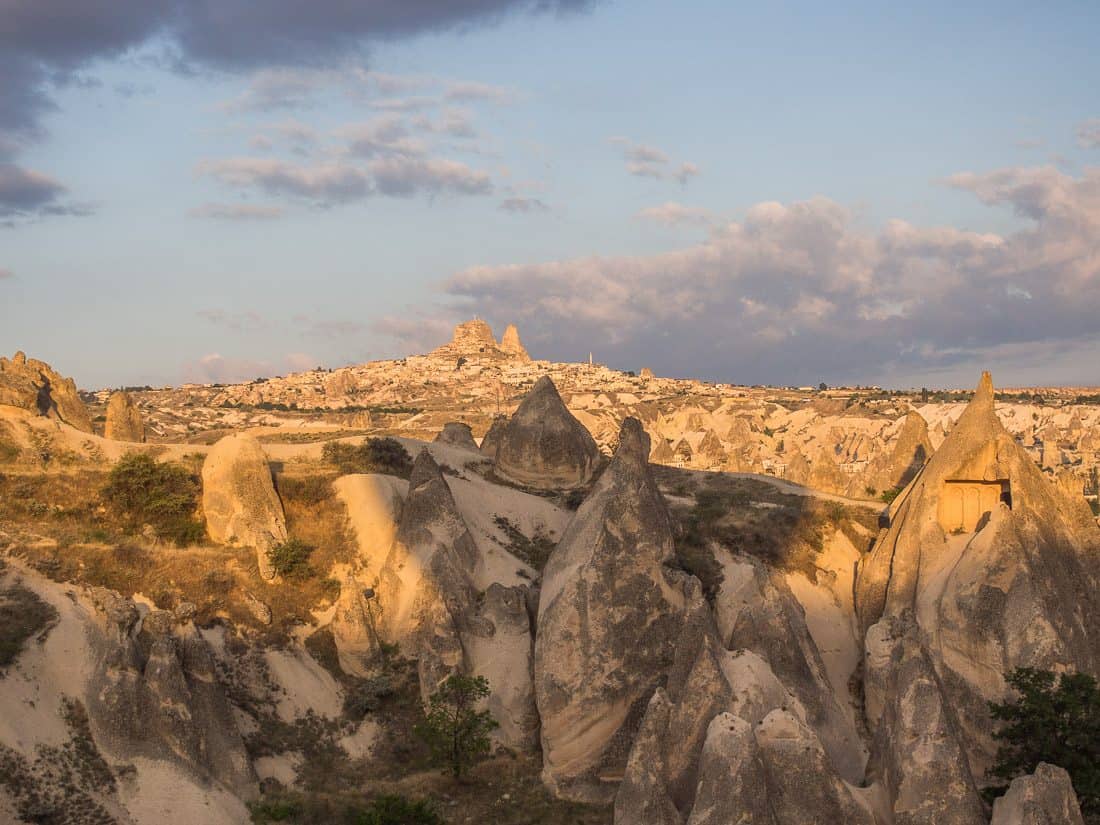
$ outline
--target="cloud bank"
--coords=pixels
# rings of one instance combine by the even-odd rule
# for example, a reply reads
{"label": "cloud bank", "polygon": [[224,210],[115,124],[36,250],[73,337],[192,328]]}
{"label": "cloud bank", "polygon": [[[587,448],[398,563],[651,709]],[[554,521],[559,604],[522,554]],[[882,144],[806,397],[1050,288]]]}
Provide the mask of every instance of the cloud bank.
{"label": "cloud bank", "polygon": [[[649,366],[671,375],[693,375],[743,383],[793,383],[877,380],[890,386],[919,375],[954,374],[988,364],[1060,357],[1075,365],[1081,381],[1096,381],[1095,361],[1072,361],[1100,349],[1100,169],[1090,169],[1077,178],[1045,166],[962,174],[947,181],[993,207],[1011,209],[1022,219],[1021,229],[1003,236],[945,227],[921,228],[897,219],[874,231],[859,226],[848,209],[824,197],[787,204],[764,202],[749,209],[743,220],[717,228],[699,245],[651,256],[594,257],[546,263],[475,267],[453,275],[441,287],[448,304],[447,319],[479,314],[499,324],[516,321],[535,353],[545,357],[576,359],[593,350],[601,360],[627,370]],[[388,320],[375,329],[410,343],[426,328],[422,322],[403,328]],[[654,218],[679,214],[666,206]]]}

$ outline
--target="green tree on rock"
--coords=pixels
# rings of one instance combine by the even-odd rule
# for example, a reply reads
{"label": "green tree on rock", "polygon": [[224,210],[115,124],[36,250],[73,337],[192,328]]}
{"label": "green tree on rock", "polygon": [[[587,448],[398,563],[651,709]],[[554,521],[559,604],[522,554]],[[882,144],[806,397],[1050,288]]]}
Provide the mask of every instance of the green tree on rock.
{"label": "green tree on rock", "polygon": [[1018,668],[1005,678],[1017,696],[1002,703],[989,703],[991,717],[1002,725],[993,735],[1001,744],[991,774],[1006,781],[1034,771],[1041,761],[1064,768],[1069,774],[1087,822],[1100,822],[1100,690],[1094,677],[1079,673],[1064,673],[1059,676],[1052,672],[1030,668]]}
{"label": "green tree on rock", "polygon": [[477,711],[477,704],[490,695],[489,682],[483,677],[475,677],[453,674],[447,678],[430,698],[425,718],[415,727],[415,733],[428,744],[435,759],[449,766],[455,778],[460,778],[475,761],[490,750],[490,732],[499,726],[488,711]]}

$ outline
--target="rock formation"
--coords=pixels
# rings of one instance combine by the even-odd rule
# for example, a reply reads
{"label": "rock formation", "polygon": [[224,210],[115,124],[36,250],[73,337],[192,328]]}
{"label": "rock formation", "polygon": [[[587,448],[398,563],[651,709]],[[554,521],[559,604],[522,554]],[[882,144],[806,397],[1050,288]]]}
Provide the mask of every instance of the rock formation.
{"label": "rock formation", "polygon": [[285,517],[281,502],[274,488],[266,455],[257,439],[245,434],[233,434],[218,441],[208,453],[202,468],[203,492],[203,508],[209,535],[217,543],[253,547],[256,551],[258,565],[262,578],[270,580],[276,575],[267,554],[272,547],[287,540]]}
{"label": "rock formation", "polygon": [[476,452],[479,448],[473,437],[470,426],[461,422],[447,422],[444,427],[436,437],[435,442],[470,450]]}
{"label": "rock formation", "polygon": [[44,362],[34,359],[28,359],[24,353],[18,351],[11,360],[0,356],[0,405],[10,405],[61,421],[75,428],[89,433],[93,431],[91,419],[72,379],[63,377]]}
{"label": "rock formation", "polygon": [[1011,783],[1008,791],[994,802],[991,825],[1084,825],[1082,814],[1068,773],[1062,768],[1044,763],[1040,763],[1033,774],[1016,778]]}
{"label": "rock formation", "polygon": [[900,431],[892,449],[871,463],[856,485],[860,489],[851,489],[849,494],[857,496],[864,494],[864,488],[869,487],[879,492],[902,488],[909,483],[934,452],[925,419],[915,410],[910,410],[906,415]]}
{"label": "rock formation", "polygon": [[470,670],[462,638],[477,598],[477,592],[472,577],[478,558],[478,549],[458,510],[450,490],[438,466],[425,448],[415,460],[401,517],[393,543],[379,575],[376,593],[381,613],[381,636],[385,641],[397,645],[403,655],[417,660],[422,697],[426,700],[442,680],[453,672]]}
{"label": "rock formation", "polygon": [[487,588],[466,624],[462,636],[471,674],[487,677],[491,690],[487,708],[500,726],[496,737],[508,746],[527,750],[534,749],[538,742],[539,717],[536,709],[532,677],[533,655],[533,637],[528,609],[528,588],[523,586],[507,587],[495,582]]}
{"label": "rock formation", "polygon": [[539,489],[570,489],[582,486],[591,480],[600,459],[600,453],[592,436],[567,409],[550,378],[544,375],[538,380],[519,406],[500,436],[495,465],[496,472],[508,480]]}
{"label": "rock formation", "polygon": [[469,361],[521,361],[526,362],[531,360],[520,339],[518,331],[514,325],[508,326],[500,343],[494,338],[491,327],[484,321],[476,319],[457,325],[450,342],[432,351],[429,356],[436,358],[457,359],[463,358]]}
{"label": "rock formation", "polygon": [[733,714],[723,713],[714,717],[708,728],[700,761],[698,786],[688,825],[725,825],[736,822],[742,825],[778,825],[771,808],[766,790],[766,773],[754,735],[752,725]]}
{"label": "rock formation", "polygon": [[502,435],[507,426],[509,419],[505,416],[495,416],[488,430],[482,439],[479,449],[482,455],[495,461],[497,452]]}
{"label": "rock formation", "polygon": [[632,740],[653,692],[671,666],[685,601],[683,576],[665,566],[674,554],[671,520],[648,467],[649,440],[637,419],[626,419],[622,426],[615,458],[575,516],[545,568],[539,604],[534,666],[536,699],[542,723],[543,778],[558,794],[578,799],[609,800],[625,764]]}
{"label": "rock formation", "polygon": [[[1100,607],[1097,596],[1096,558],[1100,550],[1100,532],[1083,499],[1072,499],[1046,477],[995,416],[992,380],[985,373],[974,397],[942,444],[889,509],[889,523],[859,567],[856,585],[856,609],[866,639],[869,709],[873,704],[875,660],[887,658],[922,675],[910,693],[901,685],[879,704],[886,706],[876,724],[887,726],[882,736],[903,748],[882,763],[898,809],[907,809],[901,789],[938,785],[953,793],[954,817],[974,810],[966,785],[981,784],[995,752],[986,702],[1004,700],[1004,674],[1022,666],[1097,672],[1100,667]],[[935,745],[945,760],[954,759],[951,781],[903,752],[905,737]],[[916,627],[903,633],[895,624],[912,622]],[[963,756],[950,757],[954,737]],[[909,821],[929,823],[915,812]],[[904,638],[899,651],[889,639]],[[891,722],[890,702],[897,704]],[[887,696],[890,687],[876,689]]]}
{"label": "rock formation", "polygon": [[113,591],[97,588],[92,592],[104,626],[103,650],[88,695],[88,709],[96,741],[118,759],[129,760],[139,756],[182,762],[200,775],[245,795],[254,786],[255,776],[229,702],[217,679],[213,652],[190,620],[194,610],[178,609],[174,612],[153,609],[142,618],[133,602]]}
{"label": "rock formation", "polygon": [[112,440],[141,443],[146,440],[145,428],[140,411],[130,395],[124,391],[117,391],[111,394],[107,405],[104,432],[105,437]]}
{"label": "rock formation", "polygon": [[517,327],[513,324],[509,324],[505,330],[501,340],[500,347],[503,352],[521,361],[530,361],[531,359],[520,338]]}

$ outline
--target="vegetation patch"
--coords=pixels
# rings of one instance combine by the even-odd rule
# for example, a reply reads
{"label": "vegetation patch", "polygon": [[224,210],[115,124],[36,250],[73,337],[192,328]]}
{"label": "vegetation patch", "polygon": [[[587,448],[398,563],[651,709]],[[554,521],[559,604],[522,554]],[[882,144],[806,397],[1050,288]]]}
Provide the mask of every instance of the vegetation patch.
{"label": "vegetation patch", "polygon": [[113,466],[101,493],[104,504],[126,531],[135,532],[149,524],[157,537],[181,546],[202,541],[205,534],[204,526],[195,516],[198,506],[200,487],[197,477],[181,465],[169,462],[159,462],[144,453],[128,453]]}
{"label": "vegetation patch", "polygon": [[407,480],[411,474],[413,459],[397,439],[388,438],[367,438],[360,446],[338,441],[330,441],[325,443],[322,449],[322,457],[324,462],[335,467],[341,474],[360,473],[377,473],[396,476]]}
{"label": "vegetation patch", "polygon": [[58,615],[56,610],[32,591],[21,585],[16,585],[0,591],[0,673],[15,660],[30,640],[36,639],[41,643],[58,619]]}
{"label": "vegetation patch", "polygon": [[509,542],[505,547],[510,553],[523,561],[538,571],[542,571],[556,546],[555,540],[540,526],[535,529],[533,536],[529,537],[520,530],[518,526],[504,516],[497,515],[493,518],[496,526],[504,532]]}
{"label": "vegetation patch", "polygon": [[[1019,668],[1005,677],[1015,695],[1003,703],[989,703],[990,715],[1000,725],[993,737],[1001,743],[990,775],[1006,781],[1033,772],[1040,762],[1060,766],[1069,773],[1085,819],[1091,825],[1100,822],[1100,689],[1092,676],[1081,673],[1065,673],[1058,675],[1050,671],[1028,668]],[[1006,785],[986,791],[990,797],[1000,796],[1008,789]]]}
{"label": "vegetation patch", "polygon": [[311,567],[309,562],[314,548],[297,538],[291,538],[286,541],[274,546],[267,551],[267,557],[277,575],[292,579],[304,579],[315,575],[316,571]]}

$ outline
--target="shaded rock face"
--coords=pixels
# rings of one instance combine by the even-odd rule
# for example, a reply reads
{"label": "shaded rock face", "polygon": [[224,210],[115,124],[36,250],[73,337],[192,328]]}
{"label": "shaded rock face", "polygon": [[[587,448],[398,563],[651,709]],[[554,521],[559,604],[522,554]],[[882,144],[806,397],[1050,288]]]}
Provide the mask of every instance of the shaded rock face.
{"label": "shaded rock face", "polygon": [[508,587],[494,582],[486,590],[467,621],[462,635],[470,672],[488,679],[491,690],[487,708],[500,726],[495,736],[505,745],[526,750],[534,749],[538,743],[539,716],[536,709],[533,685],[533,638],[528,603],[529,592],[526,586]]}
{"label": "shaded rock face", "polygon": [[473,437],[470,426],[461,422],[448,422],[436,437],[435,442],[475,451],[479,449]]}
{"label": "shaded rock face", "polygon": [[1096,672],[1100,666],[1100,607],[1097,595],[1096,560],[1100,551],[1100,532],[1082,499],[1075,500],[1044,476],[995,416],[992,380],[986,373],[973,399],[941,446],[890,508],[890,524],[861,563],[856,581],[856,607],[863,634],[884,617],[912,616],[935,674],[942,706],[952,708],[958,720],[958,735],[972,777],[980,784],[995,754],[986,702],[1004,699],[1003,674],[1021,666]]}
{"label": "shaded rock face", "polygon": [[721,642],[728,648],[741,648],[755,652],[768,664],[780,682],[796,696],[806,712],[806,722],[817,732],[838,772],[848,781],[855,782],[862,778],[864,767],[863,746],[853,720],[843,709],[831,685],[823,659],[807,627],[804,612],[781,574],[752,559],[741,557],[731,566],[716,598],[716,616]]}
{"label": "shaded rock face", "polygon": [[1064,769],[1041,762],[1033,774],[1020,777],[1012,781],[1008,791],[994,802],[991,825],[1083,825],[1084,821],[1069,775]]}
{"label": "shaded rock face", "polygon": [[380,634],[385,641],[396,644],[403,655],[417,659],[422,697],[426,700],[444,678],[457,671],[470,672],[461,634],[468,624],[478,594],[472,576],[478,560],[478,549],[458,510],[450,490],[438,466],[425,448],[415,460],[399,524],[391,547],[378,577],[377,597],[380,610]]}
{"label": "shaded rock face", "polygon": [[[864,487],[868,486],[878,491],[885,491],[903,487],[911,481],[929,459],[934,451],[928,432],[927,421],[917,412],[911,409],[906,416],[896,441],[890,452],[883,455],[869,467],[860,483]],[[850,491],[857,495],[863,493],[862,488]]]}
{"label": "shaded rock face", "polygon": [[645,715],[633,743],[623,779],[616,794],[614,804],[614,823],[651,823],[655,825],[681,825],[682,819],[666,790],[667,766],[665,742],[672,706],[664,690],[657,687],[650,700]]}
{"label": "shaded rock face", "polygon": [[257,781],[229,703],[216,677],[214,653],[190,620],[193,610],[151,611],[141,619],[134,603],[114,592],[98,588],[92,594],[101,615],[105,635],[98,643],[103,650],[89,689],[88,710],[96,741],[121,760],[139,756],[174,761],[238,794],[248,794]]}
{"label": "shaded rock face", "polygon": [[141,443],[146,441],[146,436],[144,424],[140,411],[130,395],[122,390],[111,394],[107,405],[104,432],[105,437],[112,440]]}
{"label": "shaded rock face", "polygon": [[560,795],[576,799],[611,801],[631,744],[651,695],[671,666],[685,603],[684,576],[664,566],[674,555],[670,518],[647,464],[649,440],[636,418],[624,420],[615,458],[575,516],[545,568],[539,604],[534,666],[536,699],[542,723],[543,780]]}
{"label": "shaded rock face", "polygon": [[785,825],[816,825],[820,823],[846,823],[850,825],[875,825],[874,816],[857,802],[850,786],[837,776],[820,741],[812,730],[787,711],[777,709],[771,712],[756,728],[755,737],[765,771],[768,799],[777,823]]}
{"label": "shaded rock face", "polygon": [[482,439],[479,449],[482,455],[495,461],[501,438],[508,424],[509,419],[505,416],[497,416],[493,420],[488,430]]}
{"label": "shaded rock face", "polygon": [[698,786],[688,825],[727,825],[732,822],[747,825],[778,825],[771,808],[766,791],[766,773],[753,732],[753,726],[733,714],[725,713],[716,716],[709,725],[700,761]]}
{"label": "shaded rock face", "polygon": [[10,360],[0,356],[0,404],[18,407],[65,423],[75,428],[89,433],[93,432],[91,419],[72,379],[62,376],[44,362],[34,359],[29,359],[20,351]]}
{"label": "shaded rock face", "polygon": [[883,781],[892,802],[895,825],[985,825],[985,812],[961,744],[959,725],[952,709],[946,706],[930,657],[921,644],[918,631],[910,613],[899,617],[886,617],[867,632],[865,665],[868,717],[876,732],[870,775]]}
{"label": "shaded rock face", "polygon": [[505,330],[501,340],[500,347],[506,354],[523,361],[530,361],[531,359],[521,340],[517,327],[513,324],[509,324]]}
{"label": "shaded rock face", "polygon": [[287,540],[285,517],[281,502],[275,490],[266,456],[257,440],[243,433],[225,437],[217,442],[207,455],[202,468],[203,492],[203,508],[209,535],[217,543],[255,548],[261,577],[271,580],[276,574],[266,554],[269,549]]}
{"label": "shaded rock face", "polygon": [[504,429],[496,453],[496,472],[508,480],[539,489],[570,489],[581,486],[591,480],[600,460],[598,447],[588,430],[568,411],[551,379],[544,375],[535,384]]}

